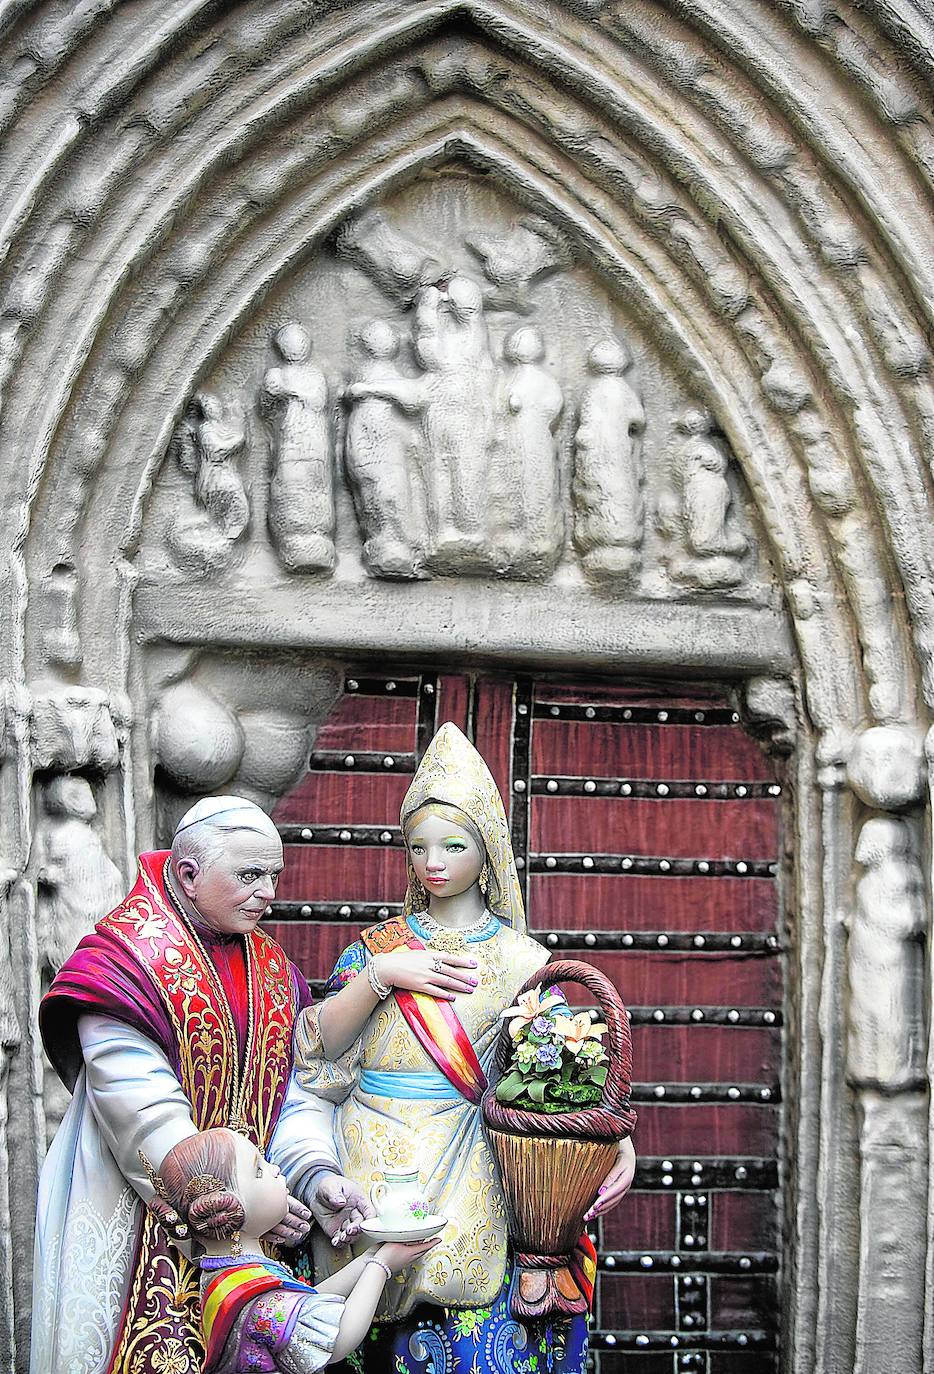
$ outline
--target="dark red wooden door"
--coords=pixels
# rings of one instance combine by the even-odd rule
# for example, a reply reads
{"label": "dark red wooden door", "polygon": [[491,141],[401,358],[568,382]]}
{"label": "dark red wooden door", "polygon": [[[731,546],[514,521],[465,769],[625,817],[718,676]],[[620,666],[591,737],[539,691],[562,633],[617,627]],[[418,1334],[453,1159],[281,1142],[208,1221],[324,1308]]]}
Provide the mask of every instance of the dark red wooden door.
{"label": "dark red wooden door", "polygon": [[411,773],[438,723],[452,719],[474,739],[506,798],[532,932],[547,949],[572,952],[603,969],[619,987],[633,1018],[639,1169],[631,1197],[597,1229],[601,1273],[592,1346],[603,1374],[703,1371],[744,1374],[776,1367],[781,1216],[778,1182],[783,984],[779,942],[782,781],[722,692],[590,681],[563,682],[527,677],[409,673],[395,678],[348,676],[342,699],[318,734],[308,774],[274,813],[286,845],[286,864],[271,928],[312,979],[320,980],[361,926],[398,911],[405,880],[398,810]]}

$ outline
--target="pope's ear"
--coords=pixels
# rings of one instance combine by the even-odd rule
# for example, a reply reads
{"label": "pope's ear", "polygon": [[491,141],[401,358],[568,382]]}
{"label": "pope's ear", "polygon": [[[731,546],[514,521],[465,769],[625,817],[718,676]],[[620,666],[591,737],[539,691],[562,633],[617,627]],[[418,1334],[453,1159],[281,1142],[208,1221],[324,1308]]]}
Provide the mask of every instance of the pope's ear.
{"label": "pope's ear", "polygon": [[175,873],[186,895],[190,897],[193,895],[193,889],[201,870],[201,866],[195,857],[187,857],[178,861],[175,867]]}

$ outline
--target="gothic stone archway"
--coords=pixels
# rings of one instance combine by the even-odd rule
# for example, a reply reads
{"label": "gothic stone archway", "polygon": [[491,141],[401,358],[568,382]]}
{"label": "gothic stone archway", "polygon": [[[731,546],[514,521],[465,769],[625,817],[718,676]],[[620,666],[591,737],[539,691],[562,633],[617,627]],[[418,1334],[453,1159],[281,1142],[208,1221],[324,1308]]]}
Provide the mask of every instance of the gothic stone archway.
{"label": "gothic stone archway", "polygon": [[[794,815],[788,1157],[794,1161],[793,1213],[788,1226],[784,1360],[793,1369],[917,1369],[931,1285],[922,970],[930,897],[921,877],[928,825],[923,745],[931,699],[930,22],[913,4],[443,0],[443,3],[160,5],[64,12],[51,4],[11,5],[1,15],[5,274],[0,300],[0,469],[12,554],[2,583],[4,893],[16,1016],[0,1029],[7,1045],[12,1150],[0,1207],[10,1216],[1,1258],[13,1290],[13,1255],[28,1254],[31,1195],[44,1132],[35,1034],[39,841],[55,819],[46,784],[77,772],[95,786],[98,816],[88,823],[125,866],[186,797],[237,785],[273,805],[300,774],[308,745],[341,690],[342,663],[390,653],[403,660],[516,670],[730,679],[749,713],[789,750]],[[470,375],[451,365],[454,310]],[[27,1308],[28,1264],[16,1263],[16,1310]],[[348,381],[384,388],[336,403]],[[314,355],[296,331],[271,337],[291,320],[313,335]],[[900,1013],[879,1017],[877,991]]]}

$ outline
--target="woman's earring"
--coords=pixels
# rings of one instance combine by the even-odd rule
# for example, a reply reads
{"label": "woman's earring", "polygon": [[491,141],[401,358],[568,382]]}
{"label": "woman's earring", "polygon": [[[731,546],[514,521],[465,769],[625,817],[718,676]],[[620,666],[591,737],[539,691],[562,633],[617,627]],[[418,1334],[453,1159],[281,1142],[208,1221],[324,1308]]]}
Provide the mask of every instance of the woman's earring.
{"label": "woman's earring", "polygon": [[413,875],[410,881],[410,892],[415,911],[425,911],[428,909],[429,899],[427,891],[417,877]]}
{"label": "woman's earring", "polygon": [[478,877],[478,884],[482,894],[486,897],[489,889],[491,874],[489,863],[485,860]]}
{"label": "woman's earring", "polygon": [[234,1256],[238,1257],[242,1255],[242,1249],[240,1239],[240,1231],[238,1230],[234,1232],[232,1239],[231,1254]]}

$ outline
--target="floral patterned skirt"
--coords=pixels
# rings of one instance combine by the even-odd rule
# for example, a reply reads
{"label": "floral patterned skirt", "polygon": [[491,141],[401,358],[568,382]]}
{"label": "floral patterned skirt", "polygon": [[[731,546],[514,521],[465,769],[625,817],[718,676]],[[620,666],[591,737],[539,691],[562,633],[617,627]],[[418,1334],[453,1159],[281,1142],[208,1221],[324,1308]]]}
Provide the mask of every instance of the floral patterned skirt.
{"label": "floral patterned skirt", "polygon": [[492,1307],[453,1310],[422,1303],[403,1322],[373,1326],[360,1348],[341,1365],[331,1367],[344,1374],[458,1374],[584,1374],[587,1357],[587,1320],[583,1315],[570,1320],[518,1323],[509,1312],[509,1284],[505,1287]]}

